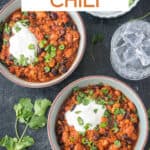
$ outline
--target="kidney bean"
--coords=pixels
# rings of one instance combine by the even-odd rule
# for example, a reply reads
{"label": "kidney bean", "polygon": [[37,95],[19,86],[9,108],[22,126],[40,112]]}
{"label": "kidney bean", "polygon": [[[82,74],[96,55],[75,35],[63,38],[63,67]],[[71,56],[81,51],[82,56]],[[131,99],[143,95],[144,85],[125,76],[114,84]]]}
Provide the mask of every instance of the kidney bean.
{"label": "kidney bean", "polygon": [[53,12],[49,12],[48,14],[51,19],[53,20],[57,20],[58,18],[58,17],[57,13]]}

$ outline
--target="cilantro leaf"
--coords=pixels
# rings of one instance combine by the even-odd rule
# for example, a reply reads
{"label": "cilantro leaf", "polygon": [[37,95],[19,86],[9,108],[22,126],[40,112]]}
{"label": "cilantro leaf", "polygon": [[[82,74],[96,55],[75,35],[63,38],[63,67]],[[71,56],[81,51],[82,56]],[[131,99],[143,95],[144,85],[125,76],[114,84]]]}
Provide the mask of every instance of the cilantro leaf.
{"label": "cilantro leaf", "polygon": [[16,116],[19,121],[19,122],[23,123],[27,123],[31,118],[33,114],[33,109],[32,111],[33,107],[33,104],[31,103],[31,99],[27,98],[21,98],[19,102],[19,103],[14,106],[14,109],[16,113]]}
{"label": "cilantro leaf", "polygon": [[33,116],[28,124],[31,129],[37,129],[41,128],[45,126],[47,122],[47,120],[45,116],[41,116],[33,115]]}
{"label": "cilantro leaf", "polygon": [[51,100],[50,102],[48,99],[38,99],[35,101],[34,108],[35,113],[34,114],[38,116],[42,116],[45,115],[46,112],[48,108],[51,104]]}
{"label": "cilantro leaf", "polygon": [[29,147],[33,145],[35,143],[33,138],[29,136],[27,136],[23,137],[23,138],[20,142],[16,143],[15,150],[24,150],[24,149]]}
{"label": "cilantro leaf", "polygon": [[12,138],[7,135],[1,139],[0,142],[0,146],[6,148],[8,150],[14,150],[15,146],[15,144],[17,141],[17,139],[16,138]]}

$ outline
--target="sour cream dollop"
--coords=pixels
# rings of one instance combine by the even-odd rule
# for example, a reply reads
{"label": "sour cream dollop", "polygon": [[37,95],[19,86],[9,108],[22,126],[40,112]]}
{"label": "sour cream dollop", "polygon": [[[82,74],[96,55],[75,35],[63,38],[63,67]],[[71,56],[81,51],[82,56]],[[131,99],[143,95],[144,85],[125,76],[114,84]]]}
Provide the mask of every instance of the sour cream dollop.
{"label": "sour cream dollop", "polygon": [[80,104],[76,105],[76,107],[72,111],[70,110],[65,113],[65,117],[67,121],[67,122],[70,126],[74,126],[75,130],[79,132],[85,132],[87,124],[89,125],[89,130],[93,130],[96,126],[100,124],[102,116],[103,116],[106,109],[106,107],[105,109],[102,105],[96,104],[96,102],[94,101],[92,101],[87,105]]}
{"label": "sour cream dollop", "polygon": [[38,50],[38,42],[34,34],[29,30],[27,26],[22,25],[22,23],[20,22],[15,22],[17,23],[13,26],[12,30],[13,36],[10,38],[9,43],[10,41],[10,46],[9,50],[11,55],[17,59],[19,60],[22,54],[23,55],[24,55],[25,58],[27,58],[28,65],[29,64],[33,63],[37,54]]}

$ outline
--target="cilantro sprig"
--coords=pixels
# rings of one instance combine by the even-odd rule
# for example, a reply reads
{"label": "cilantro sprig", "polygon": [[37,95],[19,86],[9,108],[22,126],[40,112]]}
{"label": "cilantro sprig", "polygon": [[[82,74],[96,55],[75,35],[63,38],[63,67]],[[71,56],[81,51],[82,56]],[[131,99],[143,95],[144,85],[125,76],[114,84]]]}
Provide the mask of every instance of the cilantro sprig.
{"label": "cilantro sprig", "polygon": [[[11,137],[7,135],[0,139],[0,147],[3,147],[7,149],[8,150],[25,150],[30,147],[35,143],[34,139],[30,136],[27,136],[25,135],[28,128],[37,130],[45,126],[47,122],[46,116],[45,115],[48,108],[50,107],[51,103],[48,99],[37,99],[33,105],[30,98],[21,98],[18,103],[14,105],[14,109],[16,114],[15,129],[16,137]],[[19,132],[18,127],[18,123],[21,123],[25,125],[24,131],[20,135]]]}

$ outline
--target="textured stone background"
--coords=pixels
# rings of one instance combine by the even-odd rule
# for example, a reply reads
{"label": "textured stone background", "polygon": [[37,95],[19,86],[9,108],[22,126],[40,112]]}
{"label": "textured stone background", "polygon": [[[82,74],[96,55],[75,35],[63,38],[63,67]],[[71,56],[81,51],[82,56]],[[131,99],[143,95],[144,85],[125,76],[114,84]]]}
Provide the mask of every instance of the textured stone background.
{"label": "textured stone background", "polygon": [[[145,79],[140,81],[131,81],[125,80],[118,76],[113,70],[111,66],[109,57],[110,55],[110,41],[113,33],[120,25],[129,20],[136,17],[143,16],[146,12],[150,11],[150,0],[141,0],[137,7],[135,8],[129,13],[121,17],[114,19],[100,19],[89,15],[85,13],[81,13],[86,26],[87,36],[87,42],[86,51],[83,59],[79,66],[76,70],[70,77],[60,84],[52,87],[40,89],[31,89],[20,87],[12,83],[0,75],[0,138],[6,134],[14,136],[15,135],[14,130],[14,126],[15,114],[13,110],[13,105],[17,102],[18,98],[23,97],[30,97],[34,99],[39,98],[43,98],[47,97],[53,100],[57,94],[64,86],[78,78],[89,75],[106,75],[110,76],[115,77],[125,82],[131,86],[140,96],[145,104],[146,108],[150,107],[150,78]],[[30,150],[51,150],[50,145],[47,136],[47,132],[46,127],[37,132],[29,130],[28,134],[35,137],[36,143]],[[93,47],[91,44],[91,39],[93,34],[101,32],[104,36],[104,42]],[[0,8],[2,8],[4,4],[8,2],[8,0],[0,0]],[[91,54],[95,57],[96,62],[92,61]],[[145,149],[146,150],[150,147],[150,141],[149,143]],[[150,21],[150,17],[145,19]]]}

